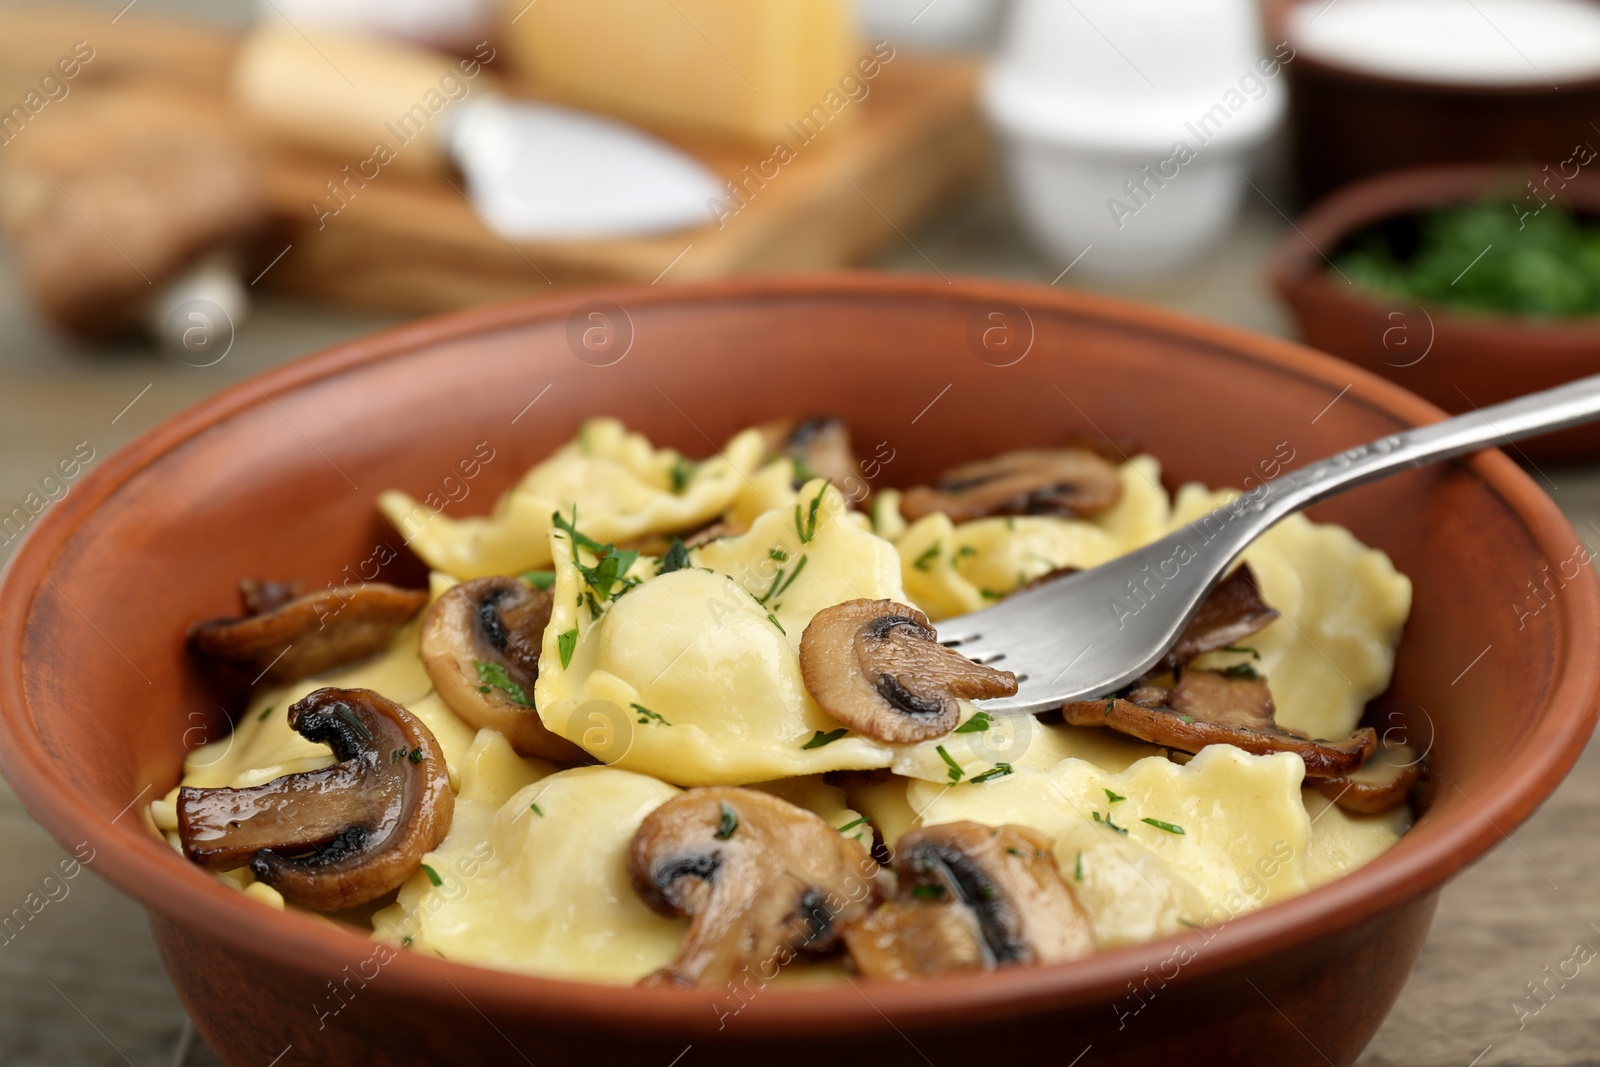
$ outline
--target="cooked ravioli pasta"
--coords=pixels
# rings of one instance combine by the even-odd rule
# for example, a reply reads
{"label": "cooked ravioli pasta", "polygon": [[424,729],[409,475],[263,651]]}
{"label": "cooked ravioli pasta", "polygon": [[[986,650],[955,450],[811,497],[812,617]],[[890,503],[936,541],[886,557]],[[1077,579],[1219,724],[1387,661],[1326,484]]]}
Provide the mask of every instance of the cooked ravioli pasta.
{"label": "cooked ravioli pasta", "polygon": [[[474,730],[437,692],[418,648],[425,613],[401,628],[386,651],[323,675],[257,690],[231,736],[190,752],[182,786],[150,806],[152,824],[186,852],[186,806],[203,791],[243,791],[337,768],[333,749],[290,728],[289,709],[317,690],[372,691],[397,704],[435,740],[454,805],[447,829],[382,896],[340,918],[369,926],[375,938],[453,960],[589,982],[634,983],[673,964],[690,924],[647,899],[629,850],[648,815],[692,787],[740,787],[768,794],[824,822],[852,848],[888,850],[912,831],[970,823],[1042,833],[1065,885],[1104,948],[1220,923],[1323,884],[1383,853],[1411,824],[1404,804],[1380,815],[1354,815],[1305,785],[1302,756],[1211,745],[1191,757],[1109,731],[984,711],[962,700],[949,732],[918,743],[886,744],[830,715],[806,685],[801,639],[818,615],[862,600],[939,621],[979,609],[1056,570],[1098,566],[1220,506],[1230,494],[1187,485],[1169,499],[1157,460],[1140,454],[1115,467],[1121,493],[1093,514],[989,512],[958,522],[939,510],[906,522],[898,490],[875,485],[869,512],[786,456],[768,458],[761,433],[747,430],[711,457],[695,462],[602,418],[531,470],[483,517],[454,518],[396,491],[382,495],[379,506],[433,571],[430,604],[470,578],[523,575],[518,604],[537,606],[534,647],[521,649],[492,594],[465,616],[481,627],[460,666],[471,684],[450,700],[471,712],[472,686],[576,745],[592,763],[562,766],[521,755],[494,729]],[[1316,738],[1343,739],[1356,728],[1366,702],[1386,688],[1411,599],[1410,581],[1346,530],[1292,516],[1244,552],[1264,600],[1280,614],[1238,649],[1198,656],[1179,671],[1249,667],[1265,680],[1281,726]],[[216,875],[269,906],[286,907],[283,895],[247,865]],[[838,981],[850,972],[834,959],[785,969],[784,982]],[[424,770],[421,748],[376,753],[376,766]],[[740,833],[739,817],[725,802],[717,841]],[[887,641],[904,618],[891,614],[873,634]],[[887,674],[873,682],[889,699],[901,684]]]}

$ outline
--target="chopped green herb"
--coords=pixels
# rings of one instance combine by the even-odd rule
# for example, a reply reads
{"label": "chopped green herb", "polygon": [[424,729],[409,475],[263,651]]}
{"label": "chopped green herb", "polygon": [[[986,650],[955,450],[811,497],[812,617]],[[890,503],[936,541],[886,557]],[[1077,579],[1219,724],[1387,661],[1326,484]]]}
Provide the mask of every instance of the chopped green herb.
{"label": "chopped green herb", "polygon": [[354,714],[346,704],[341,702],[333,704],[333,709],[336,715],[354,727],[366,738],[370,739],[372,734],[369,728],[358,718]]}
{"label": "chopped green herb", "polygon": [[566,669],[570,664],[578,637],[578,630],[574,628],[558,635],[558,649],[562,668]]}
{"label": "chopped green herb", "polygon": [[770,559],[776,562],[786,562],[789,557],[789,553],[781,548],[774,547],[770,549],[768,554]]}
{"label": "chopped green herb", "polygon": [[1151,818],[1142,818],[1142,822],[1163,831],[1177,835],[1185,835],[1186,831],[1180,826],[1174,824]]}
{"label": "chopped green herb", "polygon": [[543,570],[536,570],[523,573],[520,577],[523,582],[539,590],[548,590],[552,588],[556,579],[555,571]]}
{"label": "chopped green herb", "polygon": [[935,561],[939,559],[942,553],[942,542],[936,542],[914,559],[913,566],[920,571],[927,572]]}
{"label": "chopped green herb", "polygon": [[987,588],[983,588],[979,590],[981,598],[988,600],[999,600],[1004,598],[1007,594],[1003,592]]}
{"label": "chopped green herb", "polygon": [[819,476],[810,468],[806,460],[800,456],[790,457],[792,466],[792,483],[796,489]]}
{"label": "chopped green herb", "polygon": [[815,731],[814,736],[802,746],[803,750],[820,748],[837,740],[849,733],[848,728],[842,727],[836,730],[827,732],[819,730]]}
{"label": "chopped green herb", "polygon": [[736,812],[727,802],[721,802],[720,807],[719,827],[714,836],[717,840],[726,840],[732,837],[739,825],[739,820]]}
{"label": "chopped green herb", "polygon": [[1083,882],[1083,874],[1082,849],[1077,851],[1074,876],[1076,881]]}
{"label": "chopped green herb", "polygon": [[505,692],[512,702],[524,707],[533,707],[533,703],[520,684],[509,678],[505,668],[502,664],[473,660],[480,681],[484,684],[478,689],[482,693],[488,692],[490,687],[497,688]]}
{"label": "chopped green herb", "polygon": [[1191,930],[1197,930],[1201,928],[1193,923],[1180,917],[1177,921],[1182,925]]}
{"label": "chopped green herb", "polygon": [[782,566],[777,569],[771,586],[763,596],[757,598],[757,602],[765,606],[768,602],[788,589],[793,582],[805,567],[808,561],[808,556],[802,555],[797,562],[793,571],[785,581],[785,570]]}
{"label": "chopped green herb", "polygon": [[980,733],[987,732],[992,725],[993,719],[987,712],[979,711],[968,720],[953,731],[957,733]]}
{"label": "chopped green herb", "polygon": [[1249,662],[1244,662],[1228,666],[1220,672],[1227,677],[1235,679],[1256,680],[1261,676]]}
{"label": "chopped green herb", "polygon": [[261,712],[258,718],[259,721],[265,721],[271,714],[275,707],[275,705],[269,705]]}
{"label": "chopped green herb", "polygon": [[842,833],[855,828],[867,822],[866,817],[860,817],[842,826],[837,828],[837,832]]}
{"label": "chopped green herb", "polygon": [[672,544],[660,561],[657,568],[658,575],[662,575],[685,569],[690,566],[689,551],[680,538],[674,537]]}
{"label": "chopped green herb", "polygon": [[1259,651],[1255,648],[1243,646],[1226,646],[1220,651],[1242,654],[1248,654],[1258,661],[1261,657]]}
{"label": "chopped green herb", "polygon": [[1013,773],[1012,765],[1005,762],[999,762],[991,769],[972,778],[971,783],[976,784],[981,784]]}
{"label": "chopped green herb", "polygon": [[817,494],[810,502],[805,519],[802,522],[802,513],[800,504],[796,503],[794,511],[794,520],[798,536],[802,544],[808,544],[815,535],[818,519],[818,514],[823,497],[829,487],[825,483],[819,490]]}
{"label": "chopped green herb", "polygon": [[938,884],[919,884],[912,888],[911,894],[914,898],[928,900],[942,900],[946,893],[945,887]]}
{"label": "chopped green herb", "polygon": [[425,757],[423,749],[419,746],[408,753],[408,758],[412,764],[420,764]]}
{"label": "chopped green herb", "polygon": [[432,885],[436,887],[442,886],[442,879],[432,867],[426,864],[422,864],[421,869],[425,874]]}
{"label": "chopped green herb", "polygon": [[1177,717],[1183,722],[1192,724],[1196,721],[1194,717],[1186,714],[1181,714]]}
{"label": "chopped green herb", "polygon": [[948,774],[952,784],[961,781],[965,773],[961,766],[952,758],[941,744],[935,749],[949,769]]}
{"label": "chopped green herb", "polygon": [[1124,801],[1126,797],[1118,794],[1108,788],[1103,790],[1108,798],[1108,802],[1113,804],[1119,802]]}
{"label": "chopped green herb", "polygon": [[408,755],[408,750],[403,747],[392,751],[391,756],[391,763],[397,762]]}
{"label": "chopped green herb", "polygon": [[1128,830],[1115,824],[1108,812],[1103,818],[1100,812],[1092,812],[1093,820],[1119,833],[1126,835]]}
{"label": "chopped green herb", "polygon": [[692,461],[680,456],[674,462],[670,472],[673,491],[678,494],[683,493],[692,478],[696,466]]}
{"label": "chopped green herb", "polygon": [[1009,847],[1005,850],[1008,854],[1020,857],[1025,857],[1026,853],[1021,850],[1011,847]]}
{"label": "chopped green herb", "polygon": [[1107,698],[1104,711],[1104,715],[1109,716],[1113,710],[1117,698],[1114,695]]}
{"label": "chopped green herb", "polygon": [[787,631],[778,620],[775,615],[769,612],[767,616],[768,620],[782,632],[786,635]]}
{"label": "chopped green herb", "polygon": [[976,547],[971,545],[961,545],[953,555],[953,560],[979,555]]}
{"label": "chopped green herb", "polygon": [[[574,506],[571,520],[567,519],[558,512],[552,515],[552,523],[572,538],[572,556],[574,565],[580,572],[589,588],[602,600],[618,595],[639,584],[639,580],[627,577],[627,573],[639,557],[637,550],[619,550],[613,545],[600,543],[583,534],[576,527],[578,509]],[[583,565],[577,552],[580,545],[590,550],[598,560],[593,566]],[[591,602],[591,612],[597,614],[595,607]]]}
{"label": "chopped green herb", "polygon": [[414,942],[414,937],[411,935],[405,935],[402,939],[402,947],[410,947]]}
{"label": "chopped green herb", "polygon": [[662,725],[672,725],[664,717],[637,703],[631,703],[631,707],[639,714],[638,724],[649,724],[653,722]]}
{"label": "chopped green herb", "polygon": [[542,810],[536,802],[530,804],[530,810],[540,817],[544,817]]}

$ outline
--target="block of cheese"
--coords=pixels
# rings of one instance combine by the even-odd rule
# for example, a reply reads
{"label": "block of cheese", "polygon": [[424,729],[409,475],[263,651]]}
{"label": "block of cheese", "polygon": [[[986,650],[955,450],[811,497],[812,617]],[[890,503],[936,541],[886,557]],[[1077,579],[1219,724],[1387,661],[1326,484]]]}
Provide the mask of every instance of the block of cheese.
{"label": "block of cheese", "polygon": [[515,65],[531,87],[563,100],[609,112],[647,125],[695,130],[769,144],[819,107],[826,122],[849,121],[855,105],[828,109],[827,98],[849,101],[841,82],[859,85],[857,45],[851,0],[536,0],[508,0],[512,22],[509,40]]}

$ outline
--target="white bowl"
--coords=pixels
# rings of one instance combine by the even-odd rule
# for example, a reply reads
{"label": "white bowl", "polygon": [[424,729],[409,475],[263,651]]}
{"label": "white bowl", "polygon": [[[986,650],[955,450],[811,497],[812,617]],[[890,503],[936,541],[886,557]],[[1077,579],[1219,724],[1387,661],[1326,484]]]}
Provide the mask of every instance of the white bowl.
{"label": "white bowl", "polygon": [[1282,61],[1262,55],[1258,10],[1251,0],[1016,0],[999,53],[986,74],[981,94],[986,112],[997,132],[1017,209],[1034,239],[1065,264],[1083,254],[1082,269],[1111,276],[1172,270],[1201,257],[1235,218],[1255,151],[1282,120],[1286,90],[1278,84]]}

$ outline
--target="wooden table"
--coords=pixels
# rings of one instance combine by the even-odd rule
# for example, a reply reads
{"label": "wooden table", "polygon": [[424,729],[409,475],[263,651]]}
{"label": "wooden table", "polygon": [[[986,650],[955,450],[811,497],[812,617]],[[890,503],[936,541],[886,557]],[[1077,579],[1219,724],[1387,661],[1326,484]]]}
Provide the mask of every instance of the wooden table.
{"label": "wooden table", "polygon": [[[1600,747],[1591,745],[1579,767],[1540,813],[1448,888],[1417,970],[1393,1014],[1361,1062],[1372,1067],[1474,1067],[1600,1064],[1600,961],[1586,967],[1537,1014],[1520,1020],[1512,1004],[1526,1001],[1526,986],[1570,956],[1577,942],[1600,947]],[[102,457],[127,439],[223,385],[334,340],[355,335],[388,321],[269,298],[240,330],[233,351],[217,366],[197,370],[135,346],[112,351],[82,352],[47,335],[16,291],[13,267],[0,246],[0,505],[18,500],[57,457],[87,439]],[[9,1067],[162,1065],[173,1062],[185,1018],[166,980],[138,907],[93,878],[80,878],[11,942],[0,944],[0,1063]],[[1116,292],[1263,331],[1288,334],[1289,326],[1260,283],[1261,259],[1284,225],[1275,210],[1257,201],[1224,248],[1199,271],[1154,287]],[[1019,235],[993,187],[883,256],[880,265],[893,269],[991,274],[1049,283],[1066,266],[1039,258]],[[8,910],[32,891],[62,853],[0,786],[0,910]],[[1546,470],[1540,475],[1593,549],[1600,549],[1600,466]],[[1084,280],[1074,271],[1061,284]]]}

